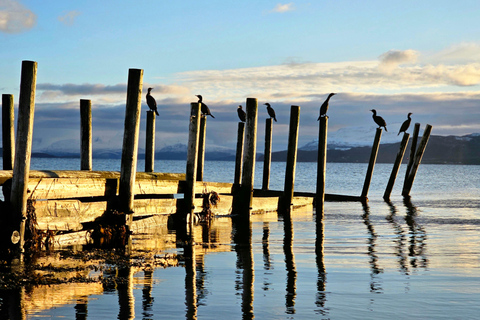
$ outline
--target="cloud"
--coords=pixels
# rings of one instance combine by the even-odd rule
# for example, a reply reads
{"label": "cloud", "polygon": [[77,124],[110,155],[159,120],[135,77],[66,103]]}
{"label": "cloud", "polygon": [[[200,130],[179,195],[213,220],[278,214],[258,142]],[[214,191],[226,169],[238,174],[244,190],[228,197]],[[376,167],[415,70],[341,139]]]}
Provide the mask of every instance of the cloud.
{"label": "cloud", "polygon": [[294,9],[294,4],[292,3],[284,4],[278,3],[275,7],[275,8],[271,10],[271,12],[280,13],[288,12],[289,11],[293,11]]}
{"label": "cloud", "polygon": [[74,24],[75,18],[81,14],[79,11],[74,10],[68,12],[63,15],[58,17],[58,20],[64,24],[68,26],[70,26]]}
{"label": "cloud", "polygon": [[37,18],[35,14],[27,8],[18,2],[11,0],[0,0],[0,32],[11,33],[20,33],[32,28],[36,23]]}
{"label": "cloud", "polygon": [[379,69],[389,72],[396,68],[402,64],[411,64],[416,62],[419,54],[416,50],[406,50],[402,51],[398,50],[389,50],[388,52],[384,53],[379,57],[380,62]]}

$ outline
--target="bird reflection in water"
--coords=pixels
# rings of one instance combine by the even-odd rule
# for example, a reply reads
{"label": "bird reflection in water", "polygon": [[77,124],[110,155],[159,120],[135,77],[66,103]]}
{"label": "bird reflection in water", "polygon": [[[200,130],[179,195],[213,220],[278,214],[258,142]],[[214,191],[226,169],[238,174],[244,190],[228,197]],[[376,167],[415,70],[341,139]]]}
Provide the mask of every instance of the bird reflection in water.
{"label": "bird reflection in water", "polygon": [[371,269],[371,274],[370,291],[373,293],[383,293],[383,289],[381,285],[381,280],[378,275],[382,273],[383,269],[378,266],[378,257],[376,253],[376,241],[378,236],[375,232],[374,228],[370,221],[370,209],[367,203],[362,203],[364,213],[362,217],[365,225],[366,224],[369,235],[368,242],[368,254],[370,258],[369,262]]}

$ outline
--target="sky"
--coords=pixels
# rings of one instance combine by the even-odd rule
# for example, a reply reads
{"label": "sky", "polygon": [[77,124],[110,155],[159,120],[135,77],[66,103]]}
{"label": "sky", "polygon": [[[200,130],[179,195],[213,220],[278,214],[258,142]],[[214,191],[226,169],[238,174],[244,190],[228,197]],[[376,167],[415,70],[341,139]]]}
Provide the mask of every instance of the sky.
{"label": "sky", "polygon": [[365,143],[370,145],[376,131],[370,109],[374,109],[386,120],[388,131],[383,133],[382,141],[394,142],[402,138],[397,133],[408,112],[412,112],[413,123],[430,124],[434,135],[463,135],[480,132],[480,2],[476,0],[442,1],[413,1],[353,0],[280,2],[276,1],[156,1],[92,0],[76,1],[0,0],[0,94],[14,94],[14,102],[18,104],[21,64],[24,59],[38,62],[33,151],[51,148],[79,149],[80,127],[79,99],[91,99],[92,107],[94,148],[122,148],[128,72],[129,68],[144,69],[143,82],[140,149],[144,146],[146,110],[145,94],[150,86],[159,107],[160,116],[156,120],[156,149],[177,143],[186,144],[190,103],[198,101],[195,96],[200,93],[216,119],[208,118],[206,147],[235,149],[238,120],[236,110],[249,97],[258,99],[258,151],[263,151],[264,120],[268,117],[264,104],[268,101],[276,111],[278,121],[273,125],[273,151],[285,150],[287,145],[290,105],[301,106],[299,147],[317,138],[319,108],[330,92],[338,93],[329,101],[329,136],[371,129],[372,135]]}

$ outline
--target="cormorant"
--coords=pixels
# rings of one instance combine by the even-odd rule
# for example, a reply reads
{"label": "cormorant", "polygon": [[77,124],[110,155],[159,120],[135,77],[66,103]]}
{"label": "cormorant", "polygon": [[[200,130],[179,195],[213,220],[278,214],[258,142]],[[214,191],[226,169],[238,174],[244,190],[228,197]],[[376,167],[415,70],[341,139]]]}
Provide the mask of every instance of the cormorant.
{"label": "cormorant", "polygon": [[409,118],[402,123],[404,124],[402,124],[398,134],[397,133],[397,137],[401,132],[407,132],[405,131],[409,128],[411,121],[411,117],[409,117],[413,114],[412,113],[408,113],[407,117]]}
{"label": "cormorant", "polygon": [[270,118],[273,118],[276,123],[277,121],[274,109],[271,107],[269,103],[268,103],[263,104],[267,106],[268,115],[269,113]]}
{"label": "cormorant", "polygon": [[386,132],[388,132],[386,125],[387,125],[385,120],[380,116],[377,116],[376,111],[377,110],[373,109],[369,111],[371,111],[373,112],[373,116],[372,116],[375,122],[379,127],[379,128],[384,127]]}
{"label": "cormorant", "polygon": [[215,118],[211,113],[207,105],[202,102],[203,99],[201,95],[197,95],[195,96],[199,98],[198,103],[202,104],[201,105],[201,109],[202,115],[206,115],[205,116],[209,115],[213,118]]}
{"label": "cormorant", "polygon": [[238,116],[241,122],[246,122],[246,114],[244,110],[243,110],[241,105],[239,105],[237,109]]}
{"label": "cormorant", "polygon": [[158,117],[159,115],[159,114],[157,110],[157,106],[156,101],[150,93],[153,88],[148,88],[148,91],[146,95],[146,100],[147,104],[150,109],[151,110],[155,112]]}
{"label": "cormorant", "polygon": [[318,121],[319,121],[321,117],[325,117],[329,106],[329,101],[332,96],[336,94],[334,93],[330,93],[327,98],[321,106],[320,109],[320,115],[317,120]]}

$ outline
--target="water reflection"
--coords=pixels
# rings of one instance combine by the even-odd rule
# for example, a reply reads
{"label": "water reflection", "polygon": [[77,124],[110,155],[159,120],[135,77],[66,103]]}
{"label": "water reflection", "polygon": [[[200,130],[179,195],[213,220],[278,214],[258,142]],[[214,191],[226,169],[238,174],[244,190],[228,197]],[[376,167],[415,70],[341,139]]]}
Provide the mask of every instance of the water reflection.
{"label": "water reflection", "polygon": [[367,203],[362,203],[364,213],[362,217],[365,225],[367,226],[369,236],[367,241],[368,247],[368,255],[370,258],[369,263],[371,268],[371,272],[370,277],[371,278],[370,285],[370,291],[373,293],[383,293],[382,282],[379,274],[383,272],[383,269],[379,267],[378,262],[378,257],[376,253],[376,241],[378,237],[373,226],[370,221],[370,209]]}
{"label": "water reflection", "polygon": [[293,225],[290,214],[285,215],[283,220],[284,224],[284,246],[283,246],[285,257],[286,269],[287,273],[286,296],[285,294],[286,301],[285,305],[287,314],[295,314],[296,283],[297,275],[295,263],[295,259],[293,249],[293,238],[294,234],[293,229]]}
{"label": "water reflection", "polygon": [[87,305],[88,299],[88,298],[84,297],[86,298],[80,299],[78,300],[74,308],[75,310],[75,319],[78,320],[86,320],[88,315]]}
{"label": "water reflection", "polygon": [[[270,258],[269,243],[269,239],[270,229],[269,222],[264,222],[263,225],[262,246],[263,252],[264,270],[267,275],[271,274],[270,269],[272,269],[271,259]],[[271,283],[268,279],[266,276],[264,279],[262,290],[267,291],[270,289]]]}
{"label": "water reflection", "polygon": [[407,210],[405,220],[409,228],[410,238],[408,252],[409,250],[410,264],[414,269],[419,268],[428,268],[428,260],[426,255],[426,251],[427,235],[425,229],[420,225],[416,222],[417,214],[417,209],[412,203],[410,197],[404,197],[404,204]]}
{"label": "water reflection", "polygon": [[324,225],[323,214],[321,220],[317,216],[316,227],[316,238],[315,242],[316,262],[318,272],[317,283],[317,292],[316,299],[315,303],[318,309],[314,310],[317,314],[321,314],[325,318],[328,314],[328,309],[325,307],[327,298],[325,290],[326,288],[326,270],[324,260]]}
{"label": "water reflection", "polygon": [[152,296],[153,279],[152,274],[153,276],[153,270],[149,269],[145,269],[147,270],[144,270],[144,286],[142,290],[142,308],[143,310],[142,315],[144,319],[154,318],[153,317],[153,310],[152,310],[154,299]]}
{"label": "water reflection", "polygon": [[400,223],[396,221],[397,210],[391,201],[386,201],[390,208],[390,214],[386,216],[386,220],[392,225],[396,239],[394,240],[395,246],[395,253],[398,259],[399,271],[403,274],[408,275],[409,272],[407,263],[407,259],[406,254],[404,249],[406,241],[406,236],[404,231]]}
{"label": "water reflection", "polygon": [[25,293],[25,288],[16,288],[8,290],[0,290],[0,319],[22,320],[26,319],[26,315],[24,303]]}
{"label": "water reflection", "polygon": [[[186,243],[184,247],[185,265],[185,295],[186,315],[186,319],[197,319],[197,299],[196,276],[196,251],[194,242],[191,240]],[[192,227],[191,232],[192,232],[191,237],[193,240],[194,236],[194,230]]]}

